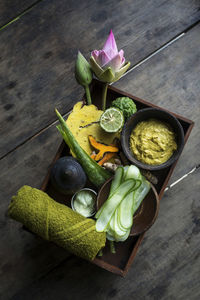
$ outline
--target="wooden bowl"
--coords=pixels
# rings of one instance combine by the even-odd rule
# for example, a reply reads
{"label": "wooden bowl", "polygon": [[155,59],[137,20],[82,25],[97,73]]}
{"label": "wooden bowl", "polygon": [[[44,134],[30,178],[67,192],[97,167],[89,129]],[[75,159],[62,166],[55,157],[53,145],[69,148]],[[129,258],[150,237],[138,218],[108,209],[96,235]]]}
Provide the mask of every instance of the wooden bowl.
{"label": "wooden bowl", "polygon": [[[155,188],[151,183],[151,188],[149,192],[143,201],[138,209],[135,213],[133,217],[133,225],[131,229],[130,236],[135,236],[140,234],[146,231],[152,226],[156,219],[158,214],[159,208],[159,198]],[[97,196],[97,210],[100,208],[107,199],[109,194],[111,184],[113,177],[110,177],[104,184],[101,188]]]}
{"label": "wooden bowl", "polygon": [[[178,158],[183,149],[184,145],[184,134],[183,129],[180,123],[177,118],[170,113],[164,110],[156,108],[146,108],[140,110],[134,114],[128,119],[123,128],[121,135],[121,143],[123,151],[125,155],[131,163],[139,167],[140,168],[152,171],[156,171],[168,167],[174,163]],[[173,152],[172,156],[164,163],[157,165],[149,165],[142,162],[136,159],[130,148],[130,136],[132,131],[136,126],[139,122],[150,119],[150,118],[154,118],[167,123],[171,126],[176,136],[177,150]]]}

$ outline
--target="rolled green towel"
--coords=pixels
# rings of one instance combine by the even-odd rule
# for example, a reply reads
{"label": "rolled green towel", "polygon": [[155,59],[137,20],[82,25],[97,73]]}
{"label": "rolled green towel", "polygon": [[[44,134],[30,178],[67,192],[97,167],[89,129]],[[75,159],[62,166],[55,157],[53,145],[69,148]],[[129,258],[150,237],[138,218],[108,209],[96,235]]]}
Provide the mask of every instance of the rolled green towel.
{"label": "rolled green towel", "polygon": [[58,245],[79,256],[88,260],[93,260],[97,254],[105,245],[106,237],[106,233],[98,233],[95,229],[95,221],[91,219],[86,218],[75,212],[70,208],[55,201],[42,191],[28,186],[24,186],[18,191],[17,195],[12,197],[12,200],[9,206],[8,213],[10,217],[22,223],[31,231],[37,234],[44,239],[54,242]]}

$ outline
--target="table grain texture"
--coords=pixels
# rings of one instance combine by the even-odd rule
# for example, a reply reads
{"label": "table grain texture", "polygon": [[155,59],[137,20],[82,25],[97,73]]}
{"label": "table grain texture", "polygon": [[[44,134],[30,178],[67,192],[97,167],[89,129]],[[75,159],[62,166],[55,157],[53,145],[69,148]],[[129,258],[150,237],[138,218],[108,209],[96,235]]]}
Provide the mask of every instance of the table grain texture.
{"label": "table grain texture", "polygon": [[[125,0],[121,1],[107,0],[90,0],[80,1],[64,0],[40,1],[28,0],[16,1],[2,0],[0,6],[0,171],[0,299],[60,299],[74,300],[85,299],[148,299],[200,300],[200,155],[200,20],[200,0]],[[6,212],[11,198],[22,185],[26,184],[39,188],[61,141],[56,128],[55,106],[65,115],[81,97],[84,92],[74,79],[74,62],[79,49],[88,59],[91,50],[101,48],[111,28],[114,33],[119,47],[124,49],[126,58],[132,62],[131,70],[121,79],[114,86],[193,120],[195,125],[169,183],[174,185],[165,192],[160,204],[159,216],[154,225],[146,234],[131,268],[125,278],[121,278],[70,254],[64,250],[23,230],[20,224],[8,218]]]}

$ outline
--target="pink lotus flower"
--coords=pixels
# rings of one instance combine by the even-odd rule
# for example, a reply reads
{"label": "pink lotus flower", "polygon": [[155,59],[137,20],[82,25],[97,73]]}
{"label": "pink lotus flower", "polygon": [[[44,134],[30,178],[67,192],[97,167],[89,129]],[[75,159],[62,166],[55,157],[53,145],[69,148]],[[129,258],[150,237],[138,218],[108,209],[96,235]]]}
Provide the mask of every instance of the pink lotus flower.
{"label": "pink lotus flower", "polygon": [[124,52],[123,50],[118,51],[114,36],[111,30],[108,38],[104,45],[102,50],[96,50],[92,51],[91,55],[90,60],[91,67],[98,79],[99,79],[104,82],[110,83],[116,81],[126,72],[130,65],[130,61],[125,63]]}

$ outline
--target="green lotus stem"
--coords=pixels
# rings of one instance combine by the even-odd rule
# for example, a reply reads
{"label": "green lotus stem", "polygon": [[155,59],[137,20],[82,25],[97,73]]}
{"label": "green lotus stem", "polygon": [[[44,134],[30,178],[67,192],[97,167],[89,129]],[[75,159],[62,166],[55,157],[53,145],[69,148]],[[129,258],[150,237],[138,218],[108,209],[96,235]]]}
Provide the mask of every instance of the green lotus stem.
{"label": "green lotus stem", "polygon": [[104,83],[103,86],[102,101],[102,110],[105,111],[106,110],[106,106],[107,92],[108,86],[109,84],[108,83]]}
{"label": "green lotus stem", "polygon": [[88,85],[85,86],[85,91],[87,100],[87,104],[90,105],[92,104],[90,90]]}

